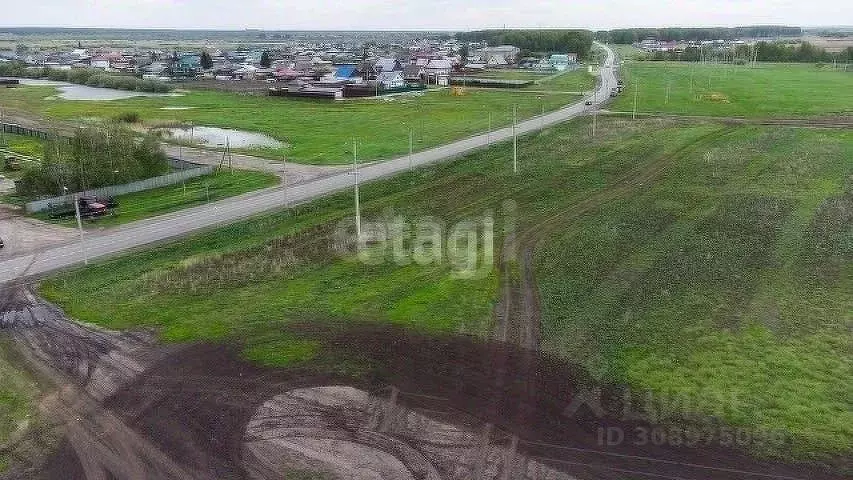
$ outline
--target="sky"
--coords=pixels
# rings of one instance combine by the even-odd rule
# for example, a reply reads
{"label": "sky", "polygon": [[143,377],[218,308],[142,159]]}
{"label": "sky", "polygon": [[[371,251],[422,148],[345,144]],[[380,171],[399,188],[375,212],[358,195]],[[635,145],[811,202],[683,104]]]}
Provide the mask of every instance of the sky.
{"label": "sky", "polygon": [[541,28],[546,27],[604,29],[627,27],[691,26],[730,26],[764,24],[780,24],[798,26],[853,25],[853,4],[848,0],[632,0],[405,0],[72,0],[3,0],[14,6],[0,7],[0,26],[92,27],[129,28],[312,30],[470,30],[488,28]]}

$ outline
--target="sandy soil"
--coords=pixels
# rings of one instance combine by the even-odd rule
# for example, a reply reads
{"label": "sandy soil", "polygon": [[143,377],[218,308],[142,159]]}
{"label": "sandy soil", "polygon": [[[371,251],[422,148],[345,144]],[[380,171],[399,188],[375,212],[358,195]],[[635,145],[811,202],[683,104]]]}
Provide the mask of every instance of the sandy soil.
{"label": "sandy soil", "polygon": [[53,225],[34,219],[23,216],[19,210],[0,204],[0,237],[4,240],[5,246],[0,252],[0,256],[8,257],[37,251],[46,248],[70,242],[74,240],[76,234],[74,229]]}

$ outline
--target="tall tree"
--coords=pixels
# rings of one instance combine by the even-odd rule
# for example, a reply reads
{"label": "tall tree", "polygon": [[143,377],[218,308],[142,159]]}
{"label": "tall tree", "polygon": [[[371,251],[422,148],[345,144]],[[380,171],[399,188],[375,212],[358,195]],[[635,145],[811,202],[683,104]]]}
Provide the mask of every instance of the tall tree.
{"label": "tall tree", "polygon": [[269,53],[266,49],[262,54],[260,59],[260,63],[261,67],[268,68],[271,66],[271,61]]}
{"label": "tall tree", "polygon": [[201,67],[205,70],[210,70],[213,66],[213,60],[211,56],[207,51],[202,51],[200,58],[200,63]]}

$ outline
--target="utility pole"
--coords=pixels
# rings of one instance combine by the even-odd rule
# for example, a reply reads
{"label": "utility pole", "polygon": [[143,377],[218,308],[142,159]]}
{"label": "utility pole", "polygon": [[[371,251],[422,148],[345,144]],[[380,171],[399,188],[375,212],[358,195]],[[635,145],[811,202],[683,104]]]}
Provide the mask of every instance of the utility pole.
{"label": "utility pole", "polygon": [[669,105],[668,104],[670,93],[670,83],[668,82],[666,86],[665,105]]}
{"label": "utility pole", "polygon": [[487,138],[487,144],[490,145],[491,143],[492,120],[492,115],[490,111],[488,113],[488,117]]}
{"label": "utility pole", "polygon": [[596,125],[597,113],[597,109],[594,109],[593,112],[592,134],[593,139],[594,138],[596,133]]}
{"label": "utility pole", "polygon": [[88,265],[88,258],[87,251],[84,238],[84,233],[82,223],[81,214],[79,206],[79,196],[76,192],[73,198],[74,199],[76,220],[79,232],[81,248],[85,266]]}
{"label": "utility pole", "polygon": [[517,105],[513,105],[513,121],[512,125],[513,143],[513,169],[514,173],[518,173],[517,146],[517,126],[516,128],[517,120]]}
{"label": "utility pole", "polygon": [[357,242],[360,242],[361,236],[361,220],[360,209],[359,186],[359,177],[357,151],[357,143],[353,137],[353,163],[354,189],[355,217],[356,225]]}

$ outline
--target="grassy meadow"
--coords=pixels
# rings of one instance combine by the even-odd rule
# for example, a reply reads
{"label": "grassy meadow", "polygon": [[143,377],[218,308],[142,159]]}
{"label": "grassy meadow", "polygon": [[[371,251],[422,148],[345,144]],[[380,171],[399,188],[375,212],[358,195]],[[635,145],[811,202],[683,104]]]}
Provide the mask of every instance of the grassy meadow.
{"label": "grassy meadow", "polygon": [[635,92],[637,88],[637,112],[758,118],[769,117],[793,117],[853,115],[853,73],[832,69],[831,64],[820,67],[813,64],[776,64],[760,63],[756,66],[673,62],[628,61],[620,68],[625,84],[625,91],[608,108],[612,110],[632,111]]}
{"label": "grassy meadow", "polygon": [[[542,306],[542,347],[546,352],[581,364],[600,380],[620,382],[658,395],[723,400],[696,402],[685,408],[700,415],[713,415],[732,425],[784,433],[786,441],[761,453],[805,459],[853,454],[853,410],[848,388],[853,382],[850,335],[853,282],[850,241],[853,204],[852,132],[765,127],[736,127],[696,121],[599,119],[597,137],[590,140],[588,119],[581,119],[520,139],[518,175],[511,173],[511,145],[501,144],[457,160],[362,186],[362,215],[366,222],[402,216],[407,222],[433,218],[448,229],[462,221],[495,220],[495,245],[500,248],[506,224],[539,240],[533,257]],[[452,259],[426,264],[394,260],[381,242],[370,247],[362,258],[343,248],[338,232],[353,218],[351,193],[347,192],[287,211],[270,214],[59,275],[41,285],[41,293],[78,319],[112,328],[158,327],[167,341],[224,341],[243,345],[246,358],[283,367],[321,359],[322,340],[294,336],[288,327],[296,322],[389,322],[420,331],[490,336],[499,280],[492,263],[471,278],[457,278]],[[509,199],[515,206],[510,215],[504,207]]]}
{"label": "grassy meadow", "polygon": [[404,95],[334,102],[247,95],[214,91],[186,91],[175,97],[147,97],[110,101],[67,101],[55,98],[55,88],[40,86],[22,86],[17,88],[0,90],[0,106],[14,111],[30,112],[49,119],[67,121],[117,118],[123,114],[136,113],[141,120],[138,128],[189,123],[265,133],[285,143],[281,148],[251,148],[243,152],[303,163],[324,164],[347,163],[350,159],[347,146],[353,137],[358,138],[362,159],[369,160],[388,158],[408,152],[410,128],[413,132],[415,150],[420,150],[439,145],[487,130],[491,113],[493,128],[511,124],[513,105],[518,105],[518,118],[523,119],[540,114],[543,105],[548,112],[577,100],[577,96],[558,92],[537,94],[509,89],[467,89],[463,96],[454,96],[448,88]]}

